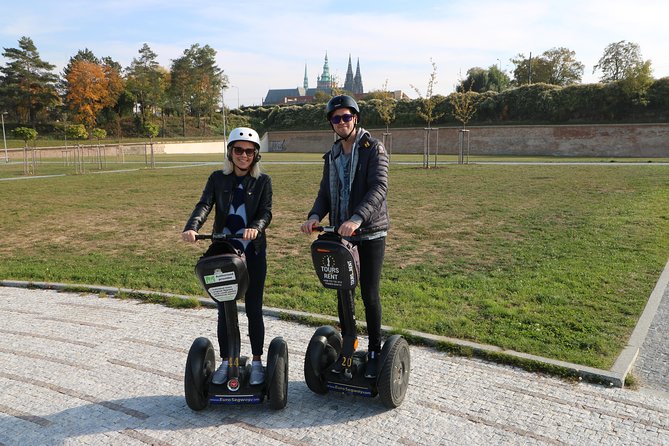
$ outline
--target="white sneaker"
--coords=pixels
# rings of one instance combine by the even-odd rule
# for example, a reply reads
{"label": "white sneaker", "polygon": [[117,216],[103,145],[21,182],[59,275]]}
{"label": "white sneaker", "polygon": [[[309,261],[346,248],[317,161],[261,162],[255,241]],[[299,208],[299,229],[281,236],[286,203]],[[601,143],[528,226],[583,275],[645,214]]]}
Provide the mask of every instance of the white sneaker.
{"label": "white sneaker", "polygon": [[251,385],[257,385],[262,384],[265,380],[265,371],[261,361],[252,361],[250,378],[248,383]]}
{"label": "white sneaker", "polygon": [[226,360],[221,363],[221,364],[218,369],[214,372],[212,379],[212,383],[217,384],[222,384],[226,382],[227,381],[228,365],[228,361]]}

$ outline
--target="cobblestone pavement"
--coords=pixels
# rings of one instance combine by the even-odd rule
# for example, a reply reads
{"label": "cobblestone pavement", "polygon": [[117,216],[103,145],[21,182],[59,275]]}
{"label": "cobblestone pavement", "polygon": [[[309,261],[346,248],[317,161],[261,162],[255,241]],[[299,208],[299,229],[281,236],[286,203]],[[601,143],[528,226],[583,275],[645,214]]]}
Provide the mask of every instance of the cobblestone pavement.
{"label": "cobblestone pavement", "polygon": [[634,371],[635,375],[639,377],[645,390],[655,391],[669,395],[669,288],[667,288],[658,307],[645,339],[642,345],[639,356],[635,364]]}
{"label": "cobblestone pavement", "polygon": [[[183,375],[187,352],[194,338],[204,335],[215,341],[216,312],[210,308],[183,310],[128,300],[53,291],[0,287],[0,445],[99,445],[202,445],[234,443],[244,445],[498,445],[563,445],[669,444],[669,393],[624,389],[561,380],[475,359],[451,356],[429,348],[411,347],[411,381],[405,402],[396,410],[387,410],[379,400],[333,394],[316,395],[305,386],[302,369],[304,352],[314,328],[266,316],[267,345],[273,336],[283,335],[288,342],[290,358],[288,405],[284,410],[272,411],[267,404],[251,406],[217,406],[195,413],[187,407],[183,394]],[[243,335],[242,354],[250,354],[248,339]],[[246,318],[241,314],[242,334],[246,329]]]}

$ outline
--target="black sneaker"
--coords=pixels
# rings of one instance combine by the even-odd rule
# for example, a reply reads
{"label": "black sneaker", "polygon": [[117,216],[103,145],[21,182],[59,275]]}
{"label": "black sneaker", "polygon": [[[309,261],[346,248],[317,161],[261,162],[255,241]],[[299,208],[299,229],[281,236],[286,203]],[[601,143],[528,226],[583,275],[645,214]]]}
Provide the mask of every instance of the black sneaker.
{"label": "black sneaker", "polygon": [[374,351],[370,351],[367,356],[367,361],[365,371],[365,375],[364,373],[365,378],[376,378],[378,373],[379,352]]}

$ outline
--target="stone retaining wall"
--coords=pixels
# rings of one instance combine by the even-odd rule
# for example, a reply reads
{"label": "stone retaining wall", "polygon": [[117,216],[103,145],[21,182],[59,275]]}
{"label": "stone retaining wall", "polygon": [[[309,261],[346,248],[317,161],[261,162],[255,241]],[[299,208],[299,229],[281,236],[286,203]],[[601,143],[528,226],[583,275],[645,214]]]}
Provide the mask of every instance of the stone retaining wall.
{"label": "stone retaining wall", "polygon": [[[623,157],[669,157],[669,124],[608,124],[604,125],[517,126],[479,126],[469,128],[469,155],[580,156]],[[269,149],[280,147],[280,151],[295,152],[324,152],[333,141],[333,133],[329,131],[272,131],[265,135]],[[390,129],[387,146],[391,153],[422,154],[427,130],[419,128]],[[430,148],[431,154],[437,147],[440,154],[458,154],[460,127],[444,127],[430,130]],[[370,129],[370,133],[376,138],[383,139],[384,129]]]}

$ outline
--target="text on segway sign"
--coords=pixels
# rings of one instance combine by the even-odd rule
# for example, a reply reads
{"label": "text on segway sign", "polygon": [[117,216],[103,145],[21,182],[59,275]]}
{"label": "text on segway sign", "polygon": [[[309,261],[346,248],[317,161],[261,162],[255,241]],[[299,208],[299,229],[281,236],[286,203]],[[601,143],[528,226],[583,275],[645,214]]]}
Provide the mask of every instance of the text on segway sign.
{"label": "text on segway sign", "polygon": [[210,284],[223,282],[236,281],[235,271],[230,271],[223,273],[220,269],[216,269],[212,275],[208,275],[204,276],[205,284]]}
{"label": "text on segway sign", "polygon": [[[326,255],[322,257],[322,263],[320,267],[322,280],[331,286],[340,287],[342,284],[342,280],[339,276],[340,272],[340,268],[336,266],[336,261],[332,256]],[[352,261],[348,260],[346,262],[347,276],[350,282],[350,286],[355,286],[355,277],[353,271],[354,266]]]}

